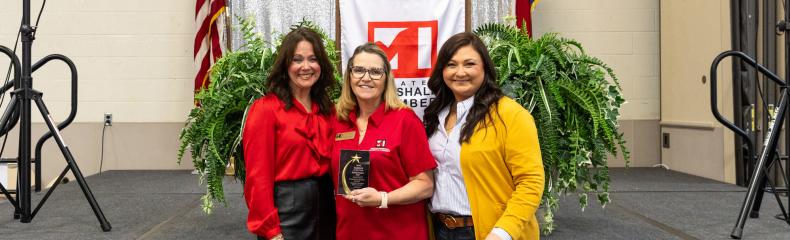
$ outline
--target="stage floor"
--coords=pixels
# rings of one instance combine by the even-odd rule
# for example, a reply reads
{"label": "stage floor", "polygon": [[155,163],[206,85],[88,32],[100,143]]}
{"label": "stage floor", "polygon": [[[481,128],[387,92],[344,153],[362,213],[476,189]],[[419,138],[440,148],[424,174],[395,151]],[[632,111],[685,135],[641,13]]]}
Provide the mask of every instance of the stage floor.
{"label": "stage floor", "polygon": [[[100,225],[75,181],[59,186],[31,223],[23,224],[13,219],[13,209],[7,201],[0,202],[0,239],[255,239],[245,230],[246,208],[243,200],[241,184],[228,178],[225,185],[228,206],[217,205],[211,215],[203,214],[199,199],[205,191],[198,183],[198,177],[187,171],[110,171],[86,178],[113,229],[109,232],[101,232]],[[576,195],[569,195],[562,200],[560,209],[555,218],[557,230],[542,239],[728,239],[747,189],[676,172],[653,168],[632,168],[628,169],[611,169],[611,197],[613,201],[603,209],[590,197],[591,203],[584,212],[580,211]],[[766,195],[761,212],[761,219],[748,219],[744,232],[744,239],[790,239],[790,225],[773,217],[780,212],[773,195]],[[34,194],[34,205],[43,196],[43,192]],[[786,205],[788,198],[781,197]]]}

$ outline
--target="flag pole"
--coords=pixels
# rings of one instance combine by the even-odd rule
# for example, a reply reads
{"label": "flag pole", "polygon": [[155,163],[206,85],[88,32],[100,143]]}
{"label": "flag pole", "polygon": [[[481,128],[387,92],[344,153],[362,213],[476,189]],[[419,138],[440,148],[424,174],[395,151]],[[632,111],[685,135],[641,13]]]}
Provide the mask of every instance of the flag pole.
{"label": "flag pole", "polygon": [[226,1],[226,9],[223,14],[225,15],[224,17],[225,21],[224,22],[223,27],[225,31],[225,41],[226,51],[229,52],[234,50],[232,45],[233,41],[233,34],[232,30],[233,14],[232,9],[233,5],[232,2],[234,1]]}

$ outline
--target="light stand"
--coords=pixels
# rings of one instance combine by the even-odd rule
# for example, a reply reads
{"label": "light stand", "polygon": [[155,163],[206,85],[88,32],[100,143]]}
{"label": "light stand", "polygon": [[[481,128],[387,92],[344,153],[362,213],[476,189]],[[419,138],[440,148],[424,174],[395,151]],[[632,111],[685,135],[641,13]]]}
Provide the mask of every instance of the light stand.
{"label": "light stand", "polygon": [[[755,207],[760,205],[756,201],[761,201],[765,185],[767,183],[775,197],[782,213],[783,218],[786,223],[790,224],[790,219],[787,211],[781,200],[773,182],[767,172],[769,167],[775,160],[777,154],[776,147],[778,144],[779,137],[790,100],[789,83],[782,80],[775,74],[763,66],[759,64],[745,53],[737,51],[726,51],[717,56],[714,60],[710,69],[711,99],[711,109],[715,118],[724,125],[731,130],[748,141],[751,146],[749,152],[756,151],[753,148],[754,144],[749,140],[748,135],[745,131],[723,117],[718,110],[717,101],[717,72],[718,66],[722,60],[728,57],[738,57],[742,63],[748,64],[757,70],[770,80],[777,84],[780,90],[780,98],[773,124],[769,124],[762,151],[761,151],[752,176],[749,180],[747,194],[741,206],[736,224],[733,229],[730,236],[736,239],[741,239],[745,223],[750,214],[753,215],[758,213]],[[785,185],[788,185],[787,178],[785,178]]]}
{"label": "light stand", "polygon": [[[103,231],[107,232],[111,230],[111,225],[106,219],[87,184],[68,147],[64,142],[60,133],[49,113],[42,99],[42,93],[32,88],[32,72],[50,60],[62,60],[68,64],[72,73],[72,83],[76,84],[76,70],[73,63],[66,57],[61,55],[50,55],[33,65],[31,60],[32,54],[32,45],[36,28],[30,25],[30,0],[23,0],[23,15],[21,28],[22,44],[22,61],[7,48],[0,45],[0,51],[9,56],[14,67],[14,81],[4,86],[0,90],[8,90],[12,84],[15,89],[12,93],[8,108],[0,119],[0,133],[7,134],[16,122],[16,118],[20,117],[18,171],[18,185],[16,193],[16,199],[12,198],[6,188],[0,184],[0,189],[16,209],[14,216],[24,223],[30,223],[39,210],[69,170],[71,170],[98,220]],[[39,141],[39,146],[48,136],[53,136],[67,163],[67,167],[63,170],[53,186],[48,191],[33,211],[31,205],[31,101],[34,101],[42,116],[50,132]],[[36,166],[40,167],[40,154],[36,160]],[[75,91],[77,85],[73,85],[72,95]],[[72,116],[76,109],[73,102]],[[40,149],[37,145],[37,156]],[[40,183],[35,186],[39,188]],[[60,129],[65,125],[61,124]]]}

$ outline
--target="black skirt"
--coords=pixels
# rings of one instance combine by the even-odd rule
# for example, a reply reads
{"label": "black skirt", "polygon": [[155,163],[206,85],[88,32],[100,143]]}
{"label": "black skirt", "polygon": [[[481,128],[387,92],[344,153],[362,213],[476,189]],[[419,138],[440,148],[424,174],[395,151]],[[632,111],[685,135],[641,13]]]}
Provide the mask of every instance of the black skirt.
{"label": "black skirt", "polygon": [[[279,182],[275,183],[274,192],[274,201],[277,208],[280,221],[281,232],[284,238],[288,240],[331,240],[335,239],[336,218],[335,213],[333,184],[329,176],[299,180]],[[267,239],[259,236],[258,239]]]}

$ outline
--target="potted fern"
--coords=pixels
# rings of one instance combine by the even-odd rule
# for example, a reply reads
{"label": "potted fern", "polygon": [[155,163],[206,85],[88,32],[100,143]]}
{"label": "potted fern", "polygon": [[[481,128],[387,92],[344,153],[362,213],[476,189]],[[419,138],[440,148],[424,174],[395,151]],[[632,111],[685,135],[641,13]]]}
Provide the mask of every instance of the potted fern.
{"label": "potted fern", "polygon": [[[225,204],[223,181],[227,165],[232,161],[235,166],[235,178],[243,182],[245,178],[245,174],[243,153],[240,146],[242,125],[247,107],[255,100],[266,93],[265,80],[277,54],[273,49],[279,43],[271,44],[267,43],[253,31],[253,19],[245,19],[240,22],[240,29],[246,44],[238,51],[230,52],[217,61],[210,70],[210,85],[196,94],[195,100],[200,105],[191,110],[186,125],[182,130],[179,137],[181,143],[178,152],[178,161],[182,161],[185,151],[189,148],[195,168],[200,173],[200,182],[206,184],[207,192],[202,198],[203,211],[210,213],[215,202]],[[314,30],[322,36],[329,58],[334,62],[338,61],[334,41],[330,39],[313,23],[303,20],[292,28],[307,27]],[[339,94],[338,90],[329,95],[334,98]],[[336,81],[339,85],[340,74],[335,74]]]}
{"label": "potted fern", "polygon": [[488,24],[480,27],[475,31],[486,43],[499,75],[497,81],[507,95],[523,105],[535,118],[539,136],[546,179],[546,184],[542,201],[543,218],[542,231],[548,235],[554,228],[553,215],[559,206],[559,196],[570,193],[576,193],[583,210],[587,205],[589,193],[595,194],[599,202],[604,205],[610,201],[608,191],[610,182],[607,164],[607,154],[616,155],[619,149],[627,163],[629,156],[622,133],[617,132],[620,105],[624,102],[619,83],[612,69],[600,60],[585,53],[580,43],[570,39],[562,38],[552,33],[546,34],[537,39],[530,38],[525,31],[504,24]]}

